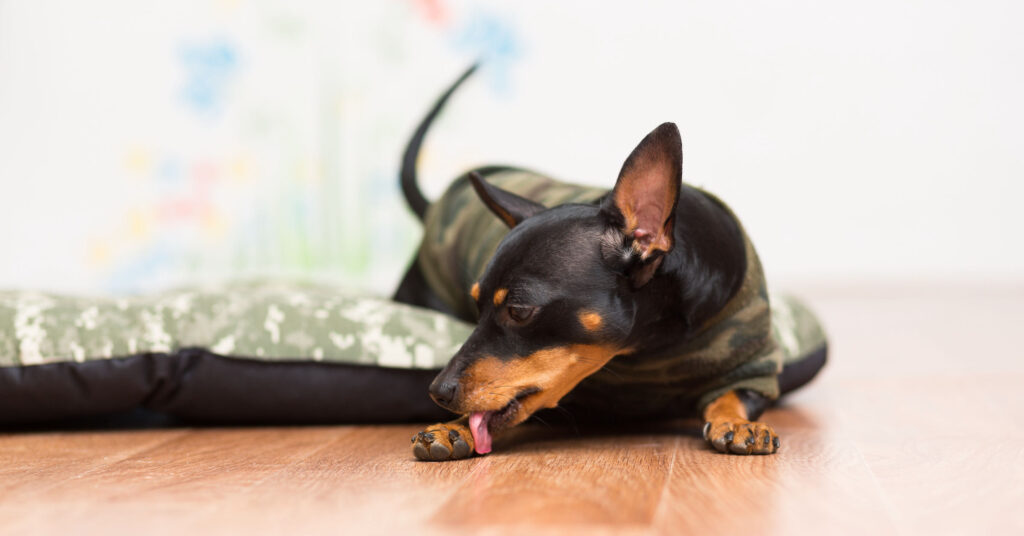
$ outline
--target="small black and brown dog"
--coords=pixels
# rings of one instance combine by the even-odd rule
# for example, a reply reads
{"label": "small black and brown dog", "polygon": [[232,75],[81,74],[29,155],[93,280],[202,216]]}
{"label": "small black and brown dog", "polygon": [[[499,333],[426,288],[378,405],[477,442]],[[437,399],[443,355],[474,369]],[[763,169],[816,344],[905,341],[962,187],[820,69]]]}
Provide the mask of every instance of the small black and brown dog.
{"label": "small black and brown dog", "polygon": [[439,200],[429,204],[416,185],[416,159],[427,130],[453,92],[475,70],[474,66],[455,82],[423,120],[405,151],[400,184],[411,208],[425,224],[424,238],[415,260],[394,296],[397,301],[435,309],[477,324],[475,330],[430,386],[430,396],[441,406],[463,416],[456,421],[432,426],[413,437],[413,453],[421,460],[451,460],[492,451],[492,436],[527,419],[538,410],[562,405],[593,415],[632,419],[681,417],[703,412],[705,438],[717,451],[740,454],[776,453],[781,441],[769,425],[755,421],[765,407],[782,393],[810,380],[824,362],[824,353],[812,367],[803,366],[798,381],[779,381],[784,369],[781,352],[773,337],[768,297],[759,260],[740,223],[720,200],[682,182],[681,134],[673,123],[664,123],[648,134],[628,156],[611,191],[568,184],[522,169],[495,166],[477,169],[459,177]]}

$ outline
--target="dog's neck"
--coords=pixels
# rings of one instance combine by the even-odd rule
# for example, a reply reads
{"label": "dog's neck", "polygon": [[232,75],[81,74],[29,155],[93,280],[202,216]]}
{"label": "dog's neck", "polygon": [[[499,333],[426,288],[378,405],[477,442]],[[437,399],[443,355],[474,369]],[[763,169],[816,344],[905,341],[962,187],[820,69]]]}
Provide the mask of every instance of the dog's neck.
{"label": "dog's neck", "polygon": [[[675,246],[665,257],[655,277],[637,293],[635,321],[630,344],[639,353],[660,351],[666,347],[684,343],[695,334],[700,327],[722,310],[740,288],[747,270],[746,246],[743,231],[730,211],[716,198],[698,189],[683,185],[676,211],[674,234]],[[680,337],[665,337],[665,333],[678,333]]]}

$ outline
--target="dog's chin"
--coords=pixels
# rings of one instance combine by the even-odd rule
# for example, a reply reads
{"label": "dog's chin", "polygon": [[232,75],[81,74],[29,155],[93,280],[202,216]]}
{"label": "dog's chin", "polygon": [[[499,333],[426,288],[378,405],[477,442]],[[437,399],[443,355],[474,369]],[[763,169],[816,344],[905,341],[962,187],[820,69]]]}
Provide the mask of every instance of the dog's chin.
{"label": "dog's chin", "polygon": [[523,390],[504,406],[496,410],[482,411],[476,411],[469,413],[469,427],[474,439],[475,450],[479,454],[485,454],[491,451],[493,436],[526,420],[535,410],[532,403],[540,394],[540,390],[536,388],[529,388]]}

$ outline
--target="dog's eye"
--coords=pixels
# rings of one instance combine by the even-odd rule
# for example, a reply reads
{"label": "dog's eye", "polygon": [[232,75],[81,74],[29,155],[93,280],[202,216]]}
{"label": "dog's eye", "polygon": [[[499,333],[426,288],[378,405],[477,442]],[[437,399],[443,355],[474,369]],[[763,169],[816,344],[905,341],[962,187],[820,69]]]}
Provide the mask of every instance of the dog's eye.
{"label": "dog's eye", "polygon": [[508,316],[515,322],[521,324],[529,320],[535,313],[537,309],[536,307],[521,306],[509,305],[507,308]]}

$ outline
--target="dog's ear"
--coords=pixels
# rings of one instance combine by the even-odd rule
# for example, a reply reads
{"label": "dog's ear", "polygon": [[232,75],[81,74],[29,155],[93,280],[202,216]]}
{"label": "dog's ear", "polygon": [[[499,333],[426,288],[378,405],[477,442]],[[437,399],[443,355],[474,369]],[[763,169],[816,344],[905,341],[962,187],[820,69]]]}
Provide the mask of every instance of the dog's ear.
{"label": "dog's ear", "polygon": [[673,232],[674,216],[682,180],[682,146],[679,131],[674,123],[663,123],[647,135],[632,152],[623,165],[614,188],[602,205],[602,210],[613,224],[619,228],[629,246],[639,255],[641,263],[632,270],[631,277],[635,288],[641,286],[650,280],[661,261],[661,257],[673,248]]}
{"label": "dog's ear", "polygon": [[664,123],[647,135],[632,152],[624,163],[612,193],[606,198],[602,209],[611,216],[644,259],[659,251],[663,253],[670,251],[673,245],[673,221],[682,179],[682,148],[680,135],[675,123]]}
{"label": "dog's ear", "polygon": [[527,218],[545,210],[544,206],[492,185],[485,181],[478,172],[470,172],[469,178],[476,193],[489,209],[511,228],[517,225]]}

